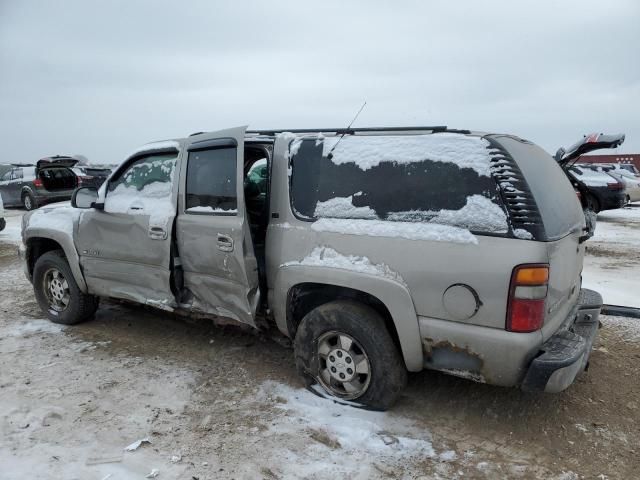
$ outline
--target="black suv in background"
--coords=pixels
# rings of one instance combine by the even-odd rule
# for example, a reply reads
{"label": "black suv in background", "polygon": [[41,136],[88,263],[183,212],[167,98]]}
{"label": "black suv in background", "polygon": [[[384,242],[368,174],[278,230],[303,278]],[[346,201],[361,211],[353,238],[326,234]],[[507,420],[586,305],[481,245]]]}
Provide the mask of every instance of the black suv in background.
{"label": "black suv in background", "polygon": [[69,156],[62,156],[58,155],[41,159],[35,164],[12,164],[8,170],[0,177],[0,190],[5,206],[22,206],[28,210],[32,210],[43,204],[69,200],[77,187],[84,186],[99,187],[109,174],[111,170],[94,168],[86,166],[77,166],[78,160]]}

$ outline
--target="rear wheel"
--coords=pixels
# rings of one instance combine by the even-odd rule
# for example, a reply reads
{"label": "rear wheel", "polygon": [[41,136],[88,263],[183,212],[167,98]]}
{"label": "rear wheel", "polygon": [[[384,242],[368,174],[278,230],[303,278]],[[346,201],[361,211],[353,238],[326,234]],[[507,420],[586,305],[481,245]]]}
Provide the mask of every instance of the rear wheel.
{"label": "rear wheel", "polygon": [[0,231],[3,231],[6,226],[6,222],[4,218],[0,218]]}
{"label": "rear wheel", "polygon": [[37,208],[37,203],[34,196],[33,197],[32,193],[27,191],[27,192],[23,193],[22,198],[22,202],[25,209],[29,211]]}
{"label": "rear wheel", "polygon": [[40,307],[50,320],[56,323],[69,325],[79,323],[93,316],[98,306],[98,298],[81,292],[74,278],[67,261],[62,251],[57,250],[48,252],[39,257],[34,267],[33,282],[36,299]]}
{"label": "rear wheel", "polygon": [[595,213],[599,213],[601,210],[601,206],[599,201],[594,195],[590,194],[588,196],[588,201],[589,205],[591,208]]}
{"label": "rear wheel", "polygon": [[353,401],[373,409],[386,410],[394,404],[406,384],[407,373],[403,360],[386,327],[383,319],[372,307],[352,301],[335,301],[317,307],[303,318],[295,337],[295,354],[298,371],[304,376],[309,386],[317,382],[328,394],[342,400]]}

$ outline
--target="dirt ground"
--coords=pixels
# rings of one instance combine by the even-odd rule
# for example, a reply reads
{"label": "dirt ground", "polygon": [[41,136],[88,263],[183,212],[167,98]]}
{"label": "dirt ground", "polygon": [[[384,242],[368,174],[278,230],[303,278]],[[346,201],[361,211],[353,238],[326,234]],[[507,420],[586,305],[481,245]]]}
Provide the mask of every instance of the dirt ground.
{"label": "dirt ground", "polygon": [[[72,327],[61,327],[43,320],[12,243],[0,243],[0,479],[97,479],[144,478],[156,469],[159,478],[194,479],[222,479],[345,478],[515,478],[598,479],[637,478],[640,465],[640,320],[606,317],[591,358],[590,367],[568,391],[555,395],[536,395],[474,383],[431,371],[411,375],[407,389],[391,413],[369,412],[337,404],[304,391],[294,371],[292,351],[275,332],[253,333],[200,321],[185,321],[160,312],[103,301],[95,320]],[[125,446],[144,438],[149,440],[133,451],[122,451]]]}

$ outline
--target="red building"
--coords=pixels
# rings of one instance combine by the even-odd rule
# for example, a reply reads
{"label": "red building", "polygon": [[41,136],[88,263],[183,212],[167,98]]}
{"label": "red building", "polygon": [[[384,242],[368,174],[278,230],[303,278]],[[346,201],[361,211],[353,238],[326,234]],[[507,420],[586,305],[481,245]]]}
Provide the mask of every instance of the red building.
{"label": "red building", "polygon": [[624,164],[634,164],[640,171],[640,154],[610,154],[606,155],[585,155],[581,156],[578,160],[579,163],[610,163],[615,164],[619,163]]}

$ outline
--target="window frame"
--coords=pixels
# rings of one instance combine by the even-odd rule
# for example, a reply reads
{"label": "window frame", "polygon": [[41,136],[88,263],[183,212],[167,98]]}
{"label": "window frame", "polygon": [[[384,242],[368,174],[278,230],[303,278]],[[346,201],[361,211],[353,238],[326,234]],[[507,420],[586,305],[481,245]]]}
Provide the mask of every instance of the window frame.
{"label": "window frame", "polygon": [[[204,216],[237,217],[239,216],[240,199],[238,189],[238,145],[234,138],[222,138],[193,143],[191,147],[186,150],[183,202],[183,214],[189,215]],[[235,179],[234,177],[236,205],[235,211],[188,211],[187,203],[189,180],[190,156],[193,153],[208,151],[223,150],[226,149],[231,149],[235,150]]]}

